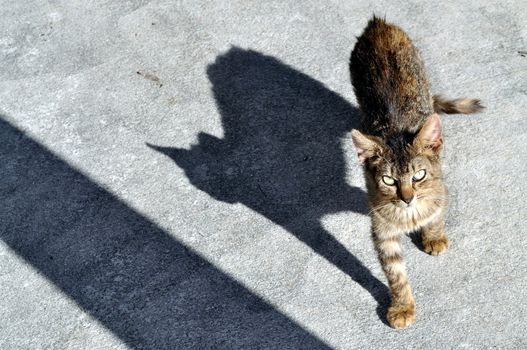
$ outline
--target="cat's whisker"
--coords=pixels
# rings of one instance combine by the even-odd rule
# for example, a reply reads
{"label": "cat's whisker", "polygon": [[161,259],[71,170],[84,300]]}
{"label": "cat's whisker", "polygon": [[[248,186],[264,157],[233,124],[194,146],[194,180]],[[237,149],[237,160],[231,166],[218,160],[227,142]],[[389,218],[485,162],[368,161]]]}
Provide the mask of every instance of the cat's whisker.
{"label": "cat's whisker", "polygon": [[424,198],[419,198],[417,199],[421,199],[429,201],[445,201],[448,199],[445,197],[422,197]]}
{"label": "cat's whisker", "polygon": [[447,197],[446,196],[432,195],[434,196],[424,195],[419,195],[418,194],[417,199],[447,199]]}
{"label": "cat's whisker", "polygon": [[385,204],[374,207],[368,212],[368,216],[369,215],[374,212],[378,211],[390,205],[392,203],[390,202],[386,203]]}

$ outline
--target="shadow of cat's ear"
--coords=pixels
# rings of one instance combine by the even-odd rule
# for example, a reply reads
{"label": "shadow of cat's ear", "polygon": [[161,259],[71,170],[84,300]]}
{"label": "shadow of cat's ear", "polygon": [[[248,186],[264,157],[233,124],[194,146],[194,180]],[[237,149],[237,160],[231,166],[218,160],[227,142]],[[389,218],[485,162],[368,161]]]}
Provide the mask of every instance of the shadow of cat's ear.
{"label": "shadow of cat's ear", "polygon": [[149,148],[154,150],[167,156],[171,157],[173,153],[176,153],[180,151],[187,151],[187,150],[170,147],[164,147],[151,144],[152,143],[145,142],[145,143]]}
{"label": "shadow of cat's ear", "polygon": [[216,150],[216,151],[224,145],[224,141],[212,135],[206,133],[200,132],[198,135],[198,144],[192,145],[189,151],[183,148],[167,147],[158,146],[147,142],[145,143],[148,147],[169,157],[174,159],[185,154],[185,152],[189,153],[198,150],[196,149],[201,149],[205,151]]}
{"label": "shadow of cat's ear", "polygon": [[167,156],[179,165],[182,166],[190,162],[195,162],[200,158],[206,154],[213,155],[224,152],[225,148],[225,141],[207,133],[200,132],[198,135],[199,144],[192,145],[190,149],[171,147],[166,147],[154,145],[146,142],[147,146],[152,149]]}
{"label": "shadow of cat's ear", "polygon": [[220,139],[215,136],[206,133],[200,132],[198,135],[199,147],[200,147],[206,152],[211,153],[215,153],[219,152],[223,150],[226,144],[224,140]]}
{"label": "shadow of cat's ear", "polygon": [[187,150],[182,148],[168,147],[157,146],[146,142],[146,145],[150,148],[168,157],[178,164],[184,164],[191,156],[191,150]]}

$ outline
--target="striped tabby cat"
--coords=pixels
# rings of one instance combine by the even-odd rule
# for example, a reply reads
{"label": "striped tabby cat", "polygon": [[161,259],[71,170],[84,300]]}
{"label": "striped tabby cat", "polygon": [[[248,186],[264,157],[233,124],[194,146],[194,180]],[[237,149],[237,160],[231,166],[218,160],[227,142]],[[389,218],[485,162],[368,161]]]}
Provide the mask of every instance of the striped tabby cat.
{"label": "striped tabby cat", "polygon": [[447,205],[446,191],[442,181],[440,158],[443,142],[441,122],[438,113],[475,113],[483,108],[479,100],[469,99],[446,100],[438,96],[431,96],[423,63],[418,52],[407,35],[398,27],[387,23],[381,19],[374,17],[368,24],[363,34],[359,37],[351,56],[350,67],[352,82],[363,116],[362,131],[352,130],[352,136],[360,162],[364,169],[372,221],[372,235],[379,259],[388,281],[391,295],[391,305],[388,310],[387,319],[393,328],[406,328],[415,321],[415,303],[404,266],[399,238],[404,234],[420,230],[423,247],[426,252],[438,256],[448,248],[448,240],[444,230],[444,222]]}

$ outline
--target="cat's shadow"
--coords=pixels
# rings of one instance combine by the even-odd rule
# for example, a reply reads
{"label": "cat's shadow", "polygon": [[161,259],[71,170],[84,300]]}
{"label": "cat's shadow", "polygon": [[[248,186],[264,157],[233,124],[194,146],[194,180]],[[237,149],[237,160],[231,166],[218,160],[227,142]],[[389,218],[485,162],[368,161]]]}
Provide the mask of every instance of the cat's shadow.
{"label": "cat's shadow", "polygon": [[222,120],[224,135],[223,139],[204,133],[198,135],[199,144],[192,146],[190,150],[149,145],[174,160],[184,171],[193,185],[218,200],[230,203],[241,203],[283,227],[349,276],[369,292],[378,303],[377,313],[383,322],[389,300],[388,289],[368,269],[328,232],[322,226],[320,220],[324,215],[344,211],[366,214],[368,210],[365,195],[361,189],[348,185],[345,180],[345,161],[340,142],[344,134],[359,125],[359,111],[339,95],[329,90],[321,83],[273,58],[254,51],[233,47],[207,67],[207,72]]}

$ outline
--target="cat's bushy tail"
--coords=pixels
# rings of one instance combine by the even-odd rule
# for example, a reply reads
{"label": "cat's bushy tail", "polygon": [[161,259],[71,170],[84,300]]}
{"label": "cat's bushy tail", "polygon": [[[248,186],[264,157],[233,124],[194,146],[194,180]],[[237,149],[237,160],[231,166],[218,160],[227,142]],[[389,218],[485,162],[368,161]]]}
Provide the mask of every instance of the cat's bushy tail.
{"label": "cat's bushy tail", "polygon": [[471,99],[465,98],[449,100],[444,98],[440,95],[433,95],[433,108],[436,113],[457,114],[470,114],[480,112],[485,108],[479,99]]}

